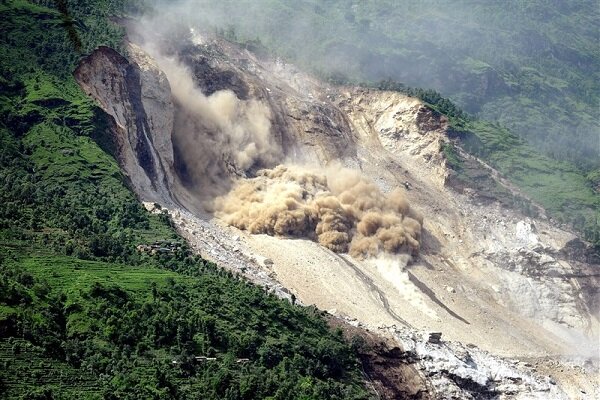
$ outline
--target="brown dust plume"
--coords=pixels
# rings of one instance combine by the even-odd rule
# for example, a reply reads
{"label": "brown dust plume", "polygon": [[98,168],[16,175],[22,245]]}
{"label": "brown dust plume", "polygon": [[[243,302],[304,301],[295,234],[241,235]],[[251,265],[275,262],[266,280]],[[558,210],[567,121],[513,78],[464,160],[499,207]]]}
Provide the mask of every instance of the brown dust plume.
{"label": "brown dust plume", "polygon": [[249,233],[311,238],[330,250],[340,253],[349,253],[356,258],[374,257],[380,254],[415,254],[419,252],[422,218],[410,207],[399,188],[386,195],[371,181],[362,176],[358,172],[337,166],[328,167],[323,173],[303,167],[287,165],[281,165],[273,169],[261,170],[255,178],[239,180],[228,194],[215,199],[216,215],[227,223]]}

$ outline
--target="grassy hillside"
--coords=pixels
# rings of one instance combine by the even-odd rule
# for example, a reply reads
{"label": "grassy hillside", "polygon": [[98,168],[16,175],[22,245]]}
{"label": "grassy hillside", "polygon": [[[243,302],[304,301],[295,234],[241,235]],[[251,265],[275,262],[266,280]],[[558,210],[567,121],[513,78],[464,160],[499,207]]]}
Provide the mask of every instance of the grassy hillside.
{"label": "grassy hillside", "polygon": [[[264,398],[367,398],[360,384],[353,353],[339,335],[329,332],[324,322],[312,311],[294,307],[199,260],[172,255],[163,259],[145,261],[136,266],[58,256],[28,247],[17,247],[13,244],[10,250],[3,246],[0,321],[0,358],[3,363],[0,380],[5,398],[33,397],[50,392],[53,398],[145,398]],[[214,361],[196,362],[194,356],[215,357]],[[34,361],[34,368],[24,368],[24,357]],[[238,363],[239,358],[249,358],[248,362]]]}
{"label": "grassy hillside", "polygon": [[[106,20],[106,14],[123,12],[125,2],[31,2],[16,0],[0,3],[0,284],[0,398],[13,399],[150,399],[186,398],[227,399],[271,398],[276,399],[368,399],[353,350],[343,341],[340,333],[330,331],[318,311],[293,306],[217,268],[196,256],[180,241],[164,215],[149,215],[126,187],[115,159],[110,155],[111,143],[107,136],[105,115],[79,90],[70,74],[80,55],[100,44],[118,45],[121,32]],[[170,250],[155,255],[137,252],[136,245],[168,240]],[[215,357],[215,361],[196,361],[194,356]]]}
{"label": "grassy hillside", "polygon": [[600,196],[593,189],[584,175],[570,163],[554,160],[536,151],[527,143],[499,125],[471,119],[458,130],[459,142],[466,150],[482,159],[499,171],[502,175],[510,178],[511,182],[521,189],[529,198],[543,206],[548,215],[559,223],[570,225],[583,234],[586,239],[600,246]]}

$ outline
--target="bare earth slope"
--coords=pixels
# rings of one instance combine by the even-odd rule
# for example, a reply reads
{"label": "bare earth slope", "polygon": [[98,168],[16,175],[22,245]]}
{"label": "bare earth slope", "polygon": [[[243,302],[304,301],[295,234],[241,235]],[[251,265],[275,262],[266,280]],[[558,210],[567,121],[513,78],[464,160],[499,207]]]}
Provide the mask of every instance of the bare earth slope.
{"label": "bare earth slope", "polygon": [[[598,267],[594,258],[584,258],[581,242],[572,234],[551,225],[547,220],[527,218],[474,188],[454,189],[449,183],[452,174],[440,149],[448,140],[447,121],[417,100],[397,93],[330,87],[282,62],[261,59],[227,42],[196,35],[194,42],[169,51],[192,71],[194,82],[206,96],[230,89],[240,101],[256,100],[268,106],[272,141],[281,147],[278,163],[321,165],[336,161],[371,178],[384,193],[401,186],[412,207],[424,216],[421,250],[417,257],[399,256],[357,260],[345,254],[337,254],[308,239],[252,235],[226,225],[201,208],[203,188],[193,178],[177,144],[186,133],[178,128],[178,100],[169,101],[160,62],[155,63],[135,45],[128,56],[133,67],[124,67],[125,61],[98,51],[84,61],[77,79],[116,121],[115,138],[120,145],[121,163],[139,196],[155,213],[154,201],[166,207],[181,232],[199,253],[289,298],[292,293],[301,304],[314,305],[359,327],[371,329],[398,343],[417,366],[433,398],[592,398],[599,394],[598,369]],[[138,70],[141,103],[114,91],[115,83],[96,78],[106,68]],[[233,162],[224,167],[232,181],[254,175],[259,164],[245,170]],[[429,343],[424,332],[442,332],[442,343]],[[149,145],[150,167],[137,162],[146,159],[136,149]],[[132,121],[138,107],[143,109],[148,123]],[[116,81],[129,79],[122,72],[113,74]],[[487,179],[494,179],[494,172],[482,167]],[[175,147],[164,146],[172,140]]]}

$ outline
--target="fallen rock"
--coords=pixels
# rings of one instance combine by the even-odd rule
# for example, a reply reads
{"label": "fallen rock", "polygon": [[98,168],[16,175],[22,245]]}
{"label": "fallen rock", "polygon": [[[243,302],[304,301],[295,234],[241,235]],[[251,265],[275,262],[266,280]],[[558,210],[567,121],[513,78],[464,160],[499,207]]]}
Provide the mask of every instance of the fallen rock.
{"label": "fallen rock", "polygon": [[543,265],[555,262],[555,259],[552,257],[546,254],[543,254],[540,256],[539,263]]}
{"label": "fallen rock", "polygon": [[437,344],[440,343],[442,334],[441,332],[430,332],[428,338],[428,342]]}

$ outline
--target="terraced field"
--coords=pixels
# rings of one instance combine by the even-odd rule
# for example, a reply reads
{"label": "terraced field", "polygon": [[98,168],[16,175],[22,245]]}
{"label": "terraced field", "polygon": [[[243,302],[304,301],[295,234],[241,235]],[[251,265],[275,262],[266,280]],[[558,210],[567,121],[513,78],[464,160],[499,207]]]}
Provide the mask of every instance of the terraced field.
{"label": "terraced field", "polygon": [[54,399],[101,399],[100,388],[98,384],[98,376],[82,369],[76,369],[64,362],[49,359],[42,348],[33,345],[25,340],[14,338],[7,339],[3,338],[0,342],[0,386],[3,392],[2,398],[16,398],[24,394],[28,398],[32,398],[36,394],[42,394],[51,391],[55,395]]}

